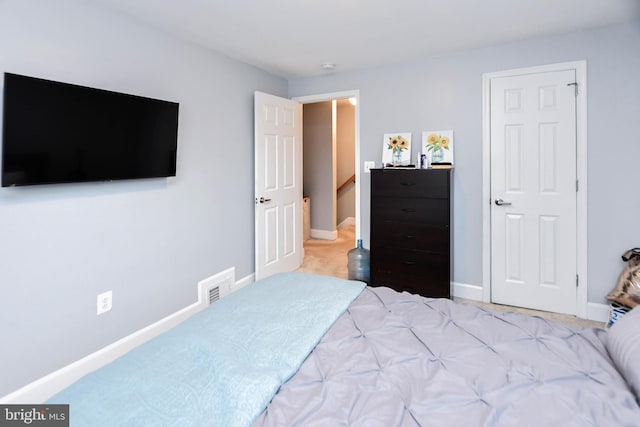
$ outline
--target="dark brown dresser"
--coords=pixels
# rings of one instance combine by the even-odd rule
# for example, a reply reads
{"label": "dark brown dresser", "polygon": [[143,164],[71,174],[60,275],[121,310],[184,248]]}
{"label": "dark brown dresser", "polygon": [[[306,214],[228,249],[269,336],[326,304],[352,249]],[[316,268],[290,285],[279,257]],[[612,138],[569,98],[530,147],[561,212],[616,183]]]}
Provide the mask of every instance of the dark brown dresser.
{"label": "dark brown dresser", "polygon": [[370,264],[371,286],[387,286],[400,291],[406,291],[430,297],[441,297],[450,298],[451,210],[451,179],[452,169],[371,169]]}

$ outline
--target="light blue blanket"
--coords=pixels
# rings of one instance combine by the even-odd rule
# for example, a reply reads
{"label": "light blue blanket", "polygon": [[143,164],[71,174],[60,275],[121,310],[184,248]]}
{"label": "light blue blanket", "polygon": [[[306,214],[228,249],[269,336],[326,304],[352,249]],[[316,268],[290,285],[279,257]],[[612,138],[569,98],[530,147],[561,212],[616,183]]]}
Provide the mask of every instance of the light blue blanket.
{"label": "light blue blanket", "polygon": [[302,273],[284,273],[264,279],[231,294],[162,335],[134,349],[110,364],[84,377],[52,398],[49,403],[70,403],[70,425],[77,426],[248,426],[264,410],[281,385],[291,377],[329,328],[364,288],[364,283]]}

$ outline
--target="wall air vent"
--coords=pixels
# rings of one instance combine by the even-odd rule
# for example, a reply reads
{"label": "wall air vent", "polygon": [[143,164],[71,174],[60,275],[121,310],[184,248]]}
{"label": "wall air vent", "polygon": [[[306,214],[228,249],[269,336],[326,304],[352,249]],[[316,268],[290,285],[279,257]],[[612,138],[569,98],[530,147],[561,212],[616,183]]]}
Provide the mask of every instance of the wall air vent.
{"label": "wall air vent", "polygon": [[198,283],[198,289],[199,301],[203,308],[208,306],[229,294],[232,288],[235,284],[235,270],[233,267],[213,275],[203,280]]}
{"label": "wall air vent", "polygon": [[208,305],[219,300],[220,298],[220,289],[219,285],[209,289],[208,292]]}

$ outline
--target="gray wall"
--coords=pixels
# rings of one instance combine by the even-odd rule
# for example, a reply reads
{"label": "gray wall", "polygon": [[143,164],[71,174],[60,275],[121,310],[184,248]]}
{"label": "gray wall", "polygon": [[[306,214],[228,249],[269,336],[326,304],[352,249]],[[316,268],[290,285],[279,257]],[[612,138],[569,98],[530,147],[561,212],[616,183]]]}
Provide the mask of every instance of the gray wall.
{"label": "gray wall", "polygon": [[334,194],[335,190],[333,164],[333,110],[331,101],[306,104],[303,105],[303,194],[311,197],[310,227],[312,231],[317,230],[325,232],[332,232],[336,230],[335,217]]}
{"label": "gray wall", "polygon": [[[418,141],[422,131],[430,129],[453,129],[455,133],[454,210],[454,282],[482,286],[482,73],[569,61],[586,60],[588,72],[588,296],[589,302],[604,303],[604,297],[613,286],[622,267],[619,255],[627,248],[640,245],[638,181],[637,175],[640,153],[640,21],[632,25],[625,25],[448,54],[424,59],[411,64],[289,81],[289,96],[293,97],[355,89],[360,91],[360,122],[361,160],[381,161],[383,133],[398,129],[409,130]],[[369,175],[362,174],[361,210],[362,228],[361,233],[367,247],[369,239]],[[413,160],[420,144],[413,144]]]}
{"label": "gray wall", "polygon": [[[254,272],[253,133],[253,91],[258,90],[286,97],[287,81],[188,44],[79,0],[5,0],[0,2],[0,70],[180,102],[177,178],[104,183],[72,184],[0,189],[0,333],[3,342],[0,357],[0,392],[1,396],[197,301],[197,281],[235,265],[237,279]],[[113,311],[96,317],[96,295],[113,289]]]}
{"label": "gray wall", "polygon": [[[342,99],[337,101],[337,124],[336,160],[337,166],[336,177],[337,187],[341,186],[345,181],[355,174],[355,107],[350,103],[348,99]],[[337,194],[337,225],[340,225],[346,218],[355,218],[355,185],[352,182]]]}

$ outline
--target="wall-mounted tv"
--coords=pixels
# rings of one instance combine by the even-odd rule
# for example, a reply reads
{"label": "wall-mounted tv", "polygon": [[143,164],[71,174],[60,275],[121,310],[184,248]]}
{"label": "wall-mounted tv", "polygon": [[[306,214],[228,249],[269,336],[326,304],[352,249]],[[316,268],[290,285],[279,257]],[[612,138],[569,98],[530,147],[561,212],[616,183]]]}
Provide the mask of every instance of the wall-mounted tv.
{"label": "wall-mounted tv", "polygon": [[9,73],[4,73],[2,151],[2,187],[14,186],[163,177],[176,176],[176,159],[179,103],[171,102]]}

